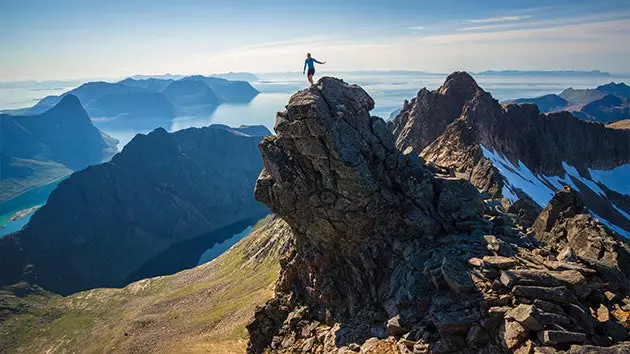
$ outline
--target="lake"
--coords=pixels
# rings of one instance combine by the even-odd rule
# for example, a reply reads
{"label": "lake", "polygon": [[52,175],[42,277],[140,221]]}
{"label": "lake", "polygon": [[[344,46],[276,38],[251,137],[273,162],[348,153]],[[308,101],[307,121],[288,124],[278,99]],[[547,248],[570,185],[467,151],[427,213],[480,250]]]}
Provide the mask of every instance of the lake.
{"label": "lake", "polygon": [[[178,117],[171,121],[145,125],[141,128],[119,127],[115,128],[101,127],[104,132],[120,140],[119,150],[138,133],[147,133],[160,126],[171,132],[192,127],[201,127],[213,124],[224,124],[232,126],[263,124],[273,131],[276,112],[282,110],[293,93],[308,86],[306,78],[298,73],[264,73],[256,75],[261,79],[251,84],[262,93],[247,104],[222,104],[208,116]],[[361,85],[375,99],[375,107],[371,114],[387,119],[392,112],[400,108],[405,100],[413,98],[421,88],[437,89],[444,81],[447,74],[367,72],[336,72],[329,75],[342,78],[347,82]],[[622,82],[625,78],[605,77],[529,76],[489,76],[484,75],[475,77],[479,85],[499,100],[518,98],[534,97],[550,93],[558,93],[568,87],[579,88],[592,88],[613,81]],[[50,87],[46,87],[45,83],[35,83],[33,87],[7,88],[0,86],[0,109],[14,109],[32,105],[39,99],[51,94],[59,94],[72,88],[69,83],[62,85],[55,83]],[[45,203],[48,195],[57,184],[52,184],[28,192],[11,200],[0,204],[0,225],[6,227],[0,230],[0,237],[20,229],[28,220],[29,216],[8,224],[7,219],[15,212]]]}

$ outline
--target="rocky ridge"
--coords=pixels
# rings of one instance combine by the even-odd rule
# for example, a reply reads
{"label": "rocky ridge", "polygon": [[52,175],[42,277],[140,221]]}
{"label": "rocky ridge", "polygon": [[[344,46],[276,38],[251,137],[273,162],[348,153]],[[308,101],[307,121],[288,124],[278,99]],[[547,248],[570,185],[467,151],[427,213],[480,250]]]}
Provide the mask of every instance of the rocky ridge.
{"label": "rocky ridge", "polygon": [[[420,90],[416,98],[404,104],[403,109],[388,125],[395,136],[397,147],[402,150],[410,146],[417,150],[422,158],[434,165],[434,170],[469,180],[478,188],[494,198],[506,197],[506,191],[514,195],[507,204],[513,203],[515,199],[526,197],[526,193],[511,185],[506,176],[515,174],[527,184],[529,179],[543,176],[564,178],[563,184],[576,185],[590,209],[625,230],[630,230],[630,221],[618,209],[630,212],[625,201],[611,203],[609,199],[627,200],[627,196],[604,192],[598,193],[602,185],[594,182],[588,186],[584,185],[584,180],[595,181],[590,170],[609,170],[630,163],[630,131],[609,129],[603,125],[579,120],[567,112],[541,114],[536,106],[529,104],[519,105],[513,104],[501,105],[479,86],[471,76],[464,72],[454,72],[437,91]],[[558,186],[541,177],[540,186],[549,197],[536,200],[540,208],[544,207]],[[506,166],[500,166],[487,155],[494,154],[505,159]],[[522,176],[521,166],[534,176]],[[569,169],[575,168],[574,178],[567,175]]]}
{"label": "rocky ridge", "polygon": [[[630,299],[628,291],[627,245],[585,212],[574,192],[569,190],[558,193],[534,223],[535,233],[529,231],[496,201],[483,199],[471,183],[462,179],[440,177],[410,147],[400,152],[383,119],[369,116],[375,102],[361,88],[333,78],[322,78],[317,85],[293,95],[285,110],[276,116],[276,136],[266,137],[259,146],[265,165],[256,185],[255,197],[287,222],[293,233],[292,247],[281,262],[282,269],[274,298],[258,310],[252,322],[247,327],[251,337],[247,352],[380,353],[553,353],[563,351],[574,353],[620,353],[630,351],[629,334]],[[441,93],[459,103],[483,95],[468,81],[457,81],[442,88]]]}

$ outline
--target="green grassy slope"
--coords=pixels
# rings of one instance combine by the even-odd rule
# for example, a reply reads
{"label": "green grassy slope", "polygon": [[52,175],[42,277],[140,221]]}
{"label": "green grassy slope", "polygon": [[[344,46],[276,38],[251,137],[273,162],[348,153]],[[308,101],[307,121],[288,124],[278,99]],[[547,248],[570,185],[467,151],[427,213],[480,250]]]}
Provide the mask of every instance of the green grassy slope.
{"label": "green grassy slope", "polygon": [[[66,353],[70,352],[89,353],[123,352],[130,353],[198,353],[206,352],[221,353],[243,353],[246,345],[245,324],[252,318],[254,309],[271,297],[279,269],[278,260],[285,249],[291,233],[283,220],[268,217],[260,221],[252,233],[220,257],[207,264],[169,276],[146,279],[133,283],[122,289],[95,289],[64,297],[31,289],[26,285],[16,286],[0,294],[0,353]],[[19,294],[20,290],[31,290],[29,295]]]}

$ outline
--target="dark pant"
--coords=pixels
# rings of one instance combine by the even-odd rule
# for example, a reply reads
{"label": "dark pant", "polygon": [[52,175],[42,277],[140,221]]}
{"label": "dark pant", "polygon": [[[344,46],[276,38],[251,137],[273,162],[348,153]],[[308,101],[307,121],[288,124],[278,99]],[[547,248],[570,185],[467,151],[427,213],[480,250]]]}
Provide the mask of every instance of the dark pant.
{"label": "dark pant", "polygon": [[308,69],[308,71],[307,76],[311,76],[315,74],[315,70],[313,67],[312,69]]}

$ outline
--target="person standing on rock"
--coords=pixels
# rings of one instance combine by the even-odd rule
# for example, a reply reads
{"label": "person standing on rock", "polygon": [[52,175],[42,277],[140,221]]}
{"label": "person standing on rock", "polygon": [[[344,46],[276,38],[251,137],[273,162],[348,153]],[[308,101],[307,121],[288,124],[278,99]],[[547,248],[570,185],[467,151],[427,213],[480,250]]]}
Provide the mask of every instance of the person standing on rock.
{"label": "person standing on rock", "polygon": [[323,64],[327,63],[326,62],[326,61],[321,62],[317,60],[314,58],[312,58],[310,53],[307,53],[305,61],[303,71],[303,75],[306,71],[307,66],[308,68],[308,72],[307,76],[309,81],[312,86],[313,84],[313,76],[315,73],[315,68],[314,63]]}

